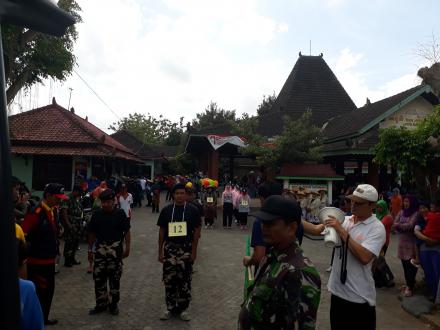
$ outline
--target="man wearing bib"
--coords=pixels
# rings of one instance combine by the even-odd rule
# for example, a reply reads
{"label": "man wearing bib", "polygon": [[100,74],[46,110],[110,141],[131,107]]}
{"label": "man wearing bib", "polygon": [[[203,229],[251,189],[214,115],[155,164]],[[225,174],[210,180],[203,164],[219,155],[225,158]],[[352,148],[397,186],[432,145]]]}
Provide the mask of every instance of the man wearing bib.
{"label": "man wearing bib", "polygon": [[165,287],[165,297],[167,309],[161,317],[161,320],[168,320],[174,315],[180,315],[181,320],[189,321],[190,317],[187,311],[191,298],[192,265],[196,258],[198,241],[200,236],[201,222],[200,214],[197,208],[192,204],[186,202],[185,185],[178,182],[173,188],[172,193],[174,203],[168,205],[163,208],[159,216],[157,224],[160,228],[159,233],[158,259],[163,265],[163,280]]}

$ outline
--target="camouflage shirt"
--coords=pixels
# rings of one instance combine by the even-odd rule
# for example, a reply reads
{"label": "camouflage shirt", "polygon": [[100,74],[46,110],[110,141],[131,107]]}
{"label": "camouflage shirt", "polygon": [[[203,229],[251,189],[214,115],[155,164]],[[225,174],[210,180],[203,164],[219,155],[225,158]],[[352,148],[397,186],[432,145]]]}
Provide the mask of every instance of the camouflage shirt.
{"label": "camouflage shirt", "polygon": [[303,256],[302,250],[295,244],[291,246],[283,252],[279,252],[271,248],[261,262],[255,281],[248,289],[247,296],[242,305],[239,320],[239,329],[295,329],[295,323],[299,329],[315,329],[317,312],[320,300],[321,282],[319,273],[308,258]]}
{"label": "camouflage shirt", "polygon": [[80,202],[73,194],[69,194],[69,199],[65,201],[61,202],[60,209],[67,209],[68,218],[72,225],[80,224],[79,223],[83,216],[83,209]]}

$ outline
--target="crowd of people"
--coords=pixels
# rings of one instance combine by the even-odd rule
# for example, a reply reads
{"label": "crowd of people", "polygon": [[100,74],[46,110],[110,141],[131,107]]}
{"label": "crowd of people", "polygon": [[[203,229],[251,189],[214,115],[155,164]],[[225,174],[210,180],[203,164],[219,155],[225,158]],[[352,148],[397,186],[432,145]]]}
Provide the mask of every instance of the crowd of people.
{"label": "crowd of people", "polygon": [[[255,278],[247,288],[238,321],[240,329],[285,329],[289,328],[314,329],[321,295],[321,282],[319,273],[300,248],[305,234],[320,236],[329,226],[335,229],[341,242],[333,250],[329,271],[328,289],[331,293],[330,321],[332,329],[376,329],[376,287],[395,287],[394,276],[385,259],[392,234],[398,234],[398,257],[401,261],[405,283],[400,289],[403,297],[413,296],[418,269],[423,269],[430,299],[439,304],[440,254],[440,194],[434,195],[431,201],[420,201],[413,195],[400,195],[399,189],[379,195],[374,187],[364,184],[346,190],[332,205],[345,212],[345,219],[342,223],[334,218],[319,219],[319,211],[328,205],[326,190],[308,188],[299,186],[284,190],[278,183],[266,182],[259,184],[256,192],[261,204],[253,222],[251,239],[252,253],[243,258],[243,266],[254,266]],[[13,181],[14,218],[19,249],[18,253],[23,325],[32,323],[34,330],[58,323],[49,317],[55,286],[56,265],[59,259],[60,236],[64,239],[64,266],[70,268],[80,264],[76,257],[83,230],[87,232],[89,272],[93,274],[96,304],[88,313],[94,315],[107,311],[114,316],[119,314],[118,302],[120,298],[119,285],[122,272],[122,260],[130,255],[132,208],[142,206],[142,200],[147,199],[146,207],[151,207],[153,213],[158,212],[158,261],[162,264],[166,309],[160,318],[164,321],[176,316],[187,322],[191,319],[188,309],[191,299],[192,274],[203,222],[206,230],[216,225],[218,207],[222,209],[222,229],[231,229],[233,221],[242,230],[247,229],[251,206],[258,207],[251,199],[246,188],[229,182],[222,189],[216,181],[194,173],[194,175],[161,177],[151,181],[143,178],[116,178],[100,181],[95,178],[76,182],[70,194],[66,195],[63,186],[57,183],[49,183],[45,188],[41,199],[32,198],[26,186],[15,177]],[[167,191],[166,199],[169,203],[160,209],[160,191]],[[90,209],[90,217],[86,220],[85,211]]]}

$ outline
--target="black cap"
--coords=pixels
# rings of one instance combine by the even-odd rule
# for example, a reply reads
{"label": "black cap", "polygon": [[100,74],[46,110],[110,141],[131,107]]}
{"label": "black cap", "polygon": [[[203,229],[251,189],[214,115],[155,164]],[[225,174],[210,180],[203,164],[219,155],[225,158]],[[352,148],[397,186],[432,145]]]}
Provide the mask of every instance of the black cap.
{"label": "black cap", "polygon": [[113,190],[111,189],[106,189],[100,193],[99,198],[102,201],[111,200],[115,198],[115,194]]}
{"label": "black cap", "polygon": [[288,198],[278,195],[272,195],[267,198],[264,203],[260,210],[256,213],[256,218],[260,219],[264,223],[268,223],[272,222],[277,219],[282,219],[288,222],[301,222],[301,209],[297,202],[292,199]]}
{"label": "black cap", "polygon": [[186,189],[186,188],[184,184],[182,183],[178,183],[174,185],[172,189],[172,193],[173,195],[175,191],[179,189],[187,190]]}
{"label": "black cap", "polygon": [[64,186],[62,184],[56,183],[50,183],[45,186],[45,187],[43,195],[49,194],[53,195],[58,198],[66,200],[68,199],[68,196],[66,195],[65,194]]}

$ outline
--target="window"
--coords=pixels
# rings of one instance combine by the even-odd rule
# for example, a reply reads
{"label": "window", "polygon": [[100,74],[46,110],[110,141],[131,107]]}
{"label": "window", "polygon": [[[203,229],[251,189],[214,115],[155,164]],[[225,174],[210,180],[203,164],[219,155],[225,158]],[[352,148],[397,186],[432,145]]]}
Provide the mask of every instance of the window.
{"label": "window", "polygon": [[66,190],[70,191],[72,187],[72,157],[48,156],[47,157],[41,156],[34,156],[33,163],[33,167],[32,186],[34,190],[44,190],[45,185],[48,183],[58,183],[63,184]]}

